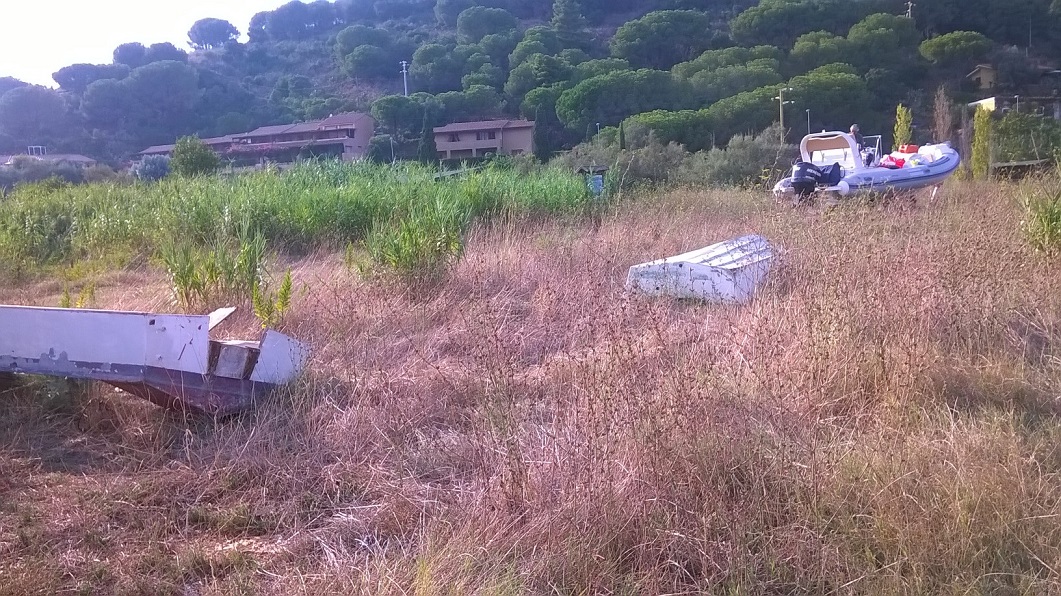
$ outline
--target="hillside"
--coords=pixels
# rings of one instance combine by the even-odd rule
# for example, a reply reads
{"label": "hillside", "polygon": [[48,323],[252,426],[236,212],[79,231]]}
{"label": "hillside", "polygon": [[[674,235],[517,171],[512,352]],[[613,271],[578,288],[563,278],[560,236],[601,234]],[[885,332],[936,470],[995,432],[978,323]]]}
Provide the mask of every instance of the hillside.
{"label": "hillside", "polygon": [[[799,123],[807,113],[810,128],[846,128],[851,121],[887,134],[896,103],[913,106],[916,119],[926,120],[935,88],[945,84],[958,100],[979,98],[966,76],[975,64],[988,61],[999,69],[999,93],[1016,93],[1042,83],[1040,75],[1061,56],[1061,5],[1056,1],[945,0],[914,5],[908,18],[906,3],[895,0],[749,0],[557,1],[477,0],[320,0],[306,4],[295,0],[274,11],[259,13],[244,27],[250,41],[239,43],[236,25],[207,17],[189,26],[191,53],[166,43],[146,47],[134,41],[116,48],[111,65],[74,64],[55,72],[58,91],[0,77],[0,154],[24,151],[27,145],[47,145],[52,152],[78,152],[117,164],[149,145],[167,143],[182,135],[218,136],[269,124],[316,118],[347,110],[371,112],[379,123],[378,132],[415,145],[425,127],[498,115],[522,116],[539,121],[538,146],[542,157],[590,138],[598,123],[606,129],[638,114],[656,113],[636,119],[665,140],[681,141],[689,150],[724,144],[735,133],[761,131],[777,119],[776,89],[792,86],[790,118]],[[409,97],[405,97],[400,62],[409,60]]]}

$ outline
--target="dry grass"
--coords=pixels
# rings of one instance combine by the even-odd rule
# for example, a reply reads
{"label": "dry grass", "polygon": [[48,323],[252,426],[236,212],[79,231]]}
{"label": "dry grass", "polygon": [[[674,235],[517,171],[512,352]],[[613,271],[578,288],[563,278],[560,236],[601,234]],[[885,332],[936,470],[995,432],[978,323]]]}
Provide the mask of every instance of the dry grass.
{"label": "dry grass", "polygon": [[[46,382],[7,390],[0,401],[0,594],[56,593],[183,594],[512,594],[1051,593],[1061,588],[1061,419],[1061,280],[1057,264],[1024,248],[1012,191],[996,186],[955,185],[937,203],[906,210],[849,206],[826,214],[780,210],[767,200],[734,193],[683,191],[638,200],[595,224],[499,224],[475,231],[462,262],[441,286],[412,293],[401,286],[359,279],[339,255],[320,254],[291,265],[298,289],[285,329],[314,345],[308,379],[238,421],[186,421],[126,396],[96,388],[76,393]],[[763,233],[783,248],[782,266],[756,303],[738,309],[626,296],[622,287],[629,265],[749,232]],[[166,294],[162,277],[140,272],[102,278],[96,295],[101,306],[157,308]],[[61,285],[0,289],[5,301],[56,303]]]}

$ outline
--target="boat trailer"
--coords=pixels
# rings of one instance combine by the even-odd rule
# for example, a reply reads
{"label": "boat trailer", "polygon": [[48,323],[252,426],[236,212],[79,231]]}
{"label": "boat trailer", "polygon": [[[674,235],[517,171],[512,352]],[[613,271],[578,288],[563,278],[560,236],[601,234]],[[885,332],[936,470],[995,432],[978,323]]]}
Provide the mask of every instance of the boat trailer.
{"label": "boat trailer", "polygon": [[275,330],[265,329],[258,341],[211,340],[209,333],[236,309],[222,308],[207,315],[164,314],[127,311],[36,307],[0,305],[0,373],[24,374],[101,381],[165,408],[199,414],[223,416],[247,410],[265,395],[296,378],[304,368],[310,352],[307,346]]}

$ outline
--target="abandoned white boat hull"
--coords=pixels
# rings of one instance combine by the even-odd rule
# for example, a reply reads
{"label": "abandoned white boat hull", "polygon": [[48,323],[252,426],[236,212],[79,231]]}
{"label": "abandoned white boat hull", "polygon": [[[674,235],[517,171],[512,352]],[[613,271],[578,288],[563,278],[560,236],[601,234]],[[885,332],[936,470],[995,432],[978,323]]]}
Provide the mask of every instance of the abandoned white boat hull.
{"label": "abandoned white boat hull", "polygon": [[292,380],[303,370],[309,354],[308,346],[272,329],[265,330],[260,341],[218,341],[210,338],[210,331],[235,309],[222,309],[208,315],[194,315],[0,305],[0,374],[27,374],[102,381],[167,408],[217,415],[236,413],[252,406],[259,397]]}
{"label": "abandoned white boat hull", "polygon": [[775,254],[771,244],[759,235],[749,235],[678,255],[633,266],[628,272],[627,289],[649,296],[666,296],[707,301],[715,303],[742,304],[751,300],[771,269]]}

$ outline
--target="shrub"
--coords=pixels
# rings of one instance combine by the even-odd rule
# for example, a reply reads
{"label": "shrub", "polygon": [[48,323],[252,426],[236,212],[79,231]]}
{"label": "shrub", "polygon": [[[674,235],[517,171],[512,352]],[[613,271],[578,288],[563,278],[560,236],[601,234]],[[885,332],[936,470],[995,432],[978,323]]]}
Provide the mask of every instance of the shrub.
{"label": "shrub", "polygon": [[1024,189],[1020,197],[1024,213],[1022,224],[1024,233],[1030,245],[1037,251],[1049,254],[1061,254],[1061,169],[1058,169],[1059,176],[1037,187]]}
{"label": "shrub", "polygon": [[195,137],[181,137],[177,142],[173,150],[173,156],[170,164],[174,173],[183,176],[192,176],[213,174],[221,167],[220,157],[199,139]]}
{"label": "shrub", "polygon": [[1061,149],[1061,123],[1055,120],[1035,115],[1011,111],[997,121],[994,131],[993,141],[996,158],[999,162],[1003,162],[1050,159]]}
{"label": "shrub", "polygon": [[780,172],[786,169],[787,165],[798,153],[798,149],[791,145],[779,146],[777,140],[780,133],[779,126],[774,126],[755,135],[738,135],[732,138],[725,149],[714,148],[707,151],[697,152],[686,159],[677,173],[676,177],[680,182],[732,186],[759,186],[768,184],[776,178]]}
{"label": "shrub", "polygon": [[83,171],[84,182],[88,183],[111,182],[119,179],[120,175],[108,166],[99,164],[85,168]]}
{"label": "shrub", "polygon": [[232,241],[219,241],[208,251],[184,241],[176,241],[163,245],[160,256],[169,273],[175,300],[180,306],[187,308],[197,305],[211,306],[218,301],[243,301],[252,302],[255,295],[262,291],[260,286],[265,265],[266,242],[263,236],[243,231]]}
{"label": "shrub", "polygon": [[893,139],[893,143],[896,148],[910,143],[912,139],[912,114],[910,109],[899,103],[896,109]]}
{"label": "shrub", "polygon": [[170,159],[168,156],[156,155],[144,157],[140,162],[133,166],[132,171],[134,177],[141,181],[148,182],[154,182],[166,177],[170,172]]}
{"label": "shrub", "polygon": [[991,112],[982,106],[979,106],[974,116],[971,167],[974,179],[986,179],[989,173],[991,156],[990,148],[992,133],[992,125]]}
{"label": "shrub", "polygon": [[468,221],[457,201],[440,194],[435,201],[418,207],[409,217],[405,217],[394,224],[377,226],[366,240],[366,246],[373,260],[388,267],[402,279],[412,282],[432,282],[442,279],[450,264],[462,255],[464,229]]}
{"label": "shrub", "polygon": [[38,183],[50,180],[73,184],[81,183],[84,179],[84,174],[81,168],[68,163],[49,161],[29,156],[19,156],[14,159],[12,165],[7,167],[0,167],[0,194],[5,194],[17,186],[24,184]]}

